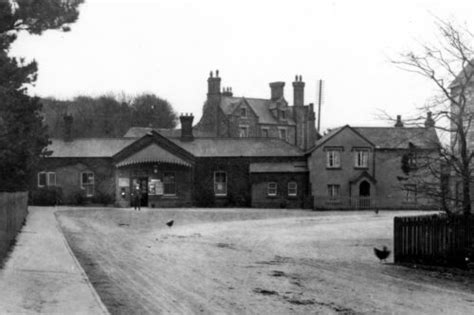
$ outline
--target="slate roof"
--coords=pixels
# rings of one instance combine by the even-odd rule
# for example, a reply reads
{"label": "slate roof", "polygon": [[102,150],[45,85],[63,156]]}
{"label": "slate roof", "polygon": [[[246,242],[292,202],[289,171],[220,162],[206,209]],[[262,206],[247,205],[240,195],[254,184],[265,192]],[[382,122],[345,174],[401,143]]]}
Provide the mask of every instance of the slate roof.
{"label": "slate roof", "polygon": [[[156,128],[156,129],[148,127],[131,127],[124,136],[126,138],[139,138],[149,133],[153,130],[168,138],[176,138],[181,136],[181,129],[174,129]],[[210,137],[215,136],[213,133],[199,130],[193,129],[193,135],[196,137]]]}
{"label": "slate roof", "polygon": [[[282,124],[271,114],[270,108],[273,103],[271,100],[267,99],[253,98],[242,97],[238,97],[222,96],[220,106],[224,113],[228,115],[233,113],[238,106],[241,102],[246,101],[248,104],[258,117],[259,123],[264,124]],[[286,121],[287,121],[289,125],[295,125],[294,120],[289,116]]]}
{"label": "slate roof", "polygon": [[250,173],[277,173],[281,172],[288,173],[294,173],[309,172],[308,167],[306,162],[289,162],[285,163],[250,163]]}
{"label": "slate roof", "polygon": [[51,139],[51,143],[48,147],[48,150],[54,151],[51,157],[111,157],[133,142],[137,140],[133,138],[77,138],[70,141],[65,141],[62,139]]}
{"label": "slate roof", "polygon": [[[242,157],[298,156],[303,156],[303,152],[298,148],[282,140],[275,138],[195,138],[195,140],[190,142],[183,142],[178,138],[168,139],[197,157]],[[48,146],[48,150],[54,151],[50,157],[111,157],[119,152],[127,146],[139,139],[137,138],[80,138],[67,142],[61,139],[52,139],[52,143]]]}
{"label": "slate roof", "polygon": [[282,140],[275,138],[197,138],[193,141],[189,142],[183,142],[179,139],[169,139],[197,157],[262,157],[285,156],[303,156],[304,153],[298,148]]}
{"label": "slate roof", "polygon": [[414,128],[408,127],[351,127],[356,131],[373,143],[377,149],[407,149],[410,143],[420,148],[427,149],[436,149],[440,141],[434,128],[415,127]]}

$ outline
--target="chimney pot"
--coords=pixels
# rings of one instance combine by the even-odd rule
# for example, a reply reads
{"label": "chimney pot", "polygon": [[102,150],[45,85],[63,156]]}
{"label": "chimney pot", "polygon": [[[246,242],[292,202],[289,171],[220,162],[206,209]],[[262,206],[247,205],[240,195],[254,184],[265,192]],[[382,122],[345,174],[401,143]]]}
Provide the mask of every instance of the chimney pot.
{"label": "chimney pot", "polygon": [[432,117],[432,112],[430,111],[428,112],[427,113],[427,117],[425,121],[425,127],[428,128],[433,127],[435,126],[435,122],[433,118]]}
{"label": "chimney pot", "polygon": [[395,125],[395,127],[404,127],[404,125],[401,119],[401,115],[397,115],[397,119]]}

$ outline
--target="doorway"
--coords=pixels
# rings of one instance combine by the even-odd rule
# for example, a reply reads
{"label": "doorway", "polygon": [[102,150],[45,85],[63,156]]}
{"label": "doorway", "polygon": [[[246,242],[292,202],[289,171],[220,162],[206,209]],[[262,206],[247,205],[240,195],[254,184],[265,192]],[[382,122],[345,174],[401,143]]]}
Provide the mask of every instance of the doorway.
{"label": "doorway", "polygon": [[138,186],[141,192],[140,206],[143,207],[147,207],[148,205],[148,177],[142,177],[138,178],[134,178],[132,182],[132,191],[136,189]]}
{"label": "doorway", "polygon": [[362,181],[359,186],[359,196],[362,197],[370,197],[370,183],[369,183],[366,181]]}

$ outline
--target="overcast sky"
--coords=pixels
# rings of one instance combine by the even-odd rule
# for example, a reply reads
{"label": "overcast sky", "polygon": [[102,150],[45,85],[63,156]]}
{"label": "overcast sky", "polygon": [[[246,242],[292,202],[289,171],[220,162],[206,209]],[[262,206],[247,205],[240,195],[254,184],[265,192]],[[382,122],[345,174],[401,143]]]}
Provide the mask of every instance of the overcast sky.
{"label": "overcast sky", "polygon": [[408,115],[424,104],[433,92],[430,85],[420,78],[397,68],[389,61],[400,53],[417,46],[418,42],[431,41],[435,34],[434,16],[466,24],[472,31],[474,20],[474,0],[428,1],[417,0],[391,1],[311,0],[275,1],[241,0],[237,1],[179,0],[166,1],[152,0],[87,0],[81,7],[79,19],[68,33],[49,31],[40,36],[21,35],[12,48],[13,55],[36,59],[39,64],[39,76],[35,87],[30,90],[32,94],[67,99],[79,94],[95,95],[111,92],[139,93],[152,92],[170,101],[178,113],[191,112],[199,119],[207,90],[207,79],[210,70],[219,69],[223,86],[232,86],[234,95],[266,98],[270,96],[269,81],[286,81],[285,97],[292,104],[292,82],[295,74],[302,75],[306,85],[305,103],[316,102],[316,81],[321,78],[325,81],[325,94],[322,112],[322,129],[347,124],[355,126],[368,125],[387,125],[386,121],[377,118],[378,110],[384,110],[393,115]]}

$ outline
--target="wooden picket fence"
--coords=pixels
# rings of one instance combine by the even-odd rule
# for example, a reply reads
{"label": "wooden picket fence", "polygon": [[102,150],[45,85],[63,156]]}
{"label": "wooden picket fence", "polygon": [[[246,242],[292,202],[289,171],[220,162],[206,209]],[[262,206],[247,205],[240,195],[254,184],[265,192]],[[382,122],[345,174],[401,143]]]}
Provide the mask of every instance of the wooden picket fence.
{"label": "wooden picket fence", "polygon": [[462,266],[474,259],[474,217],[456,216],[433,215],[429,216],[399,217],[394,217],[394,259],[395,263],[414,263],[430,265],[441,265]]}

